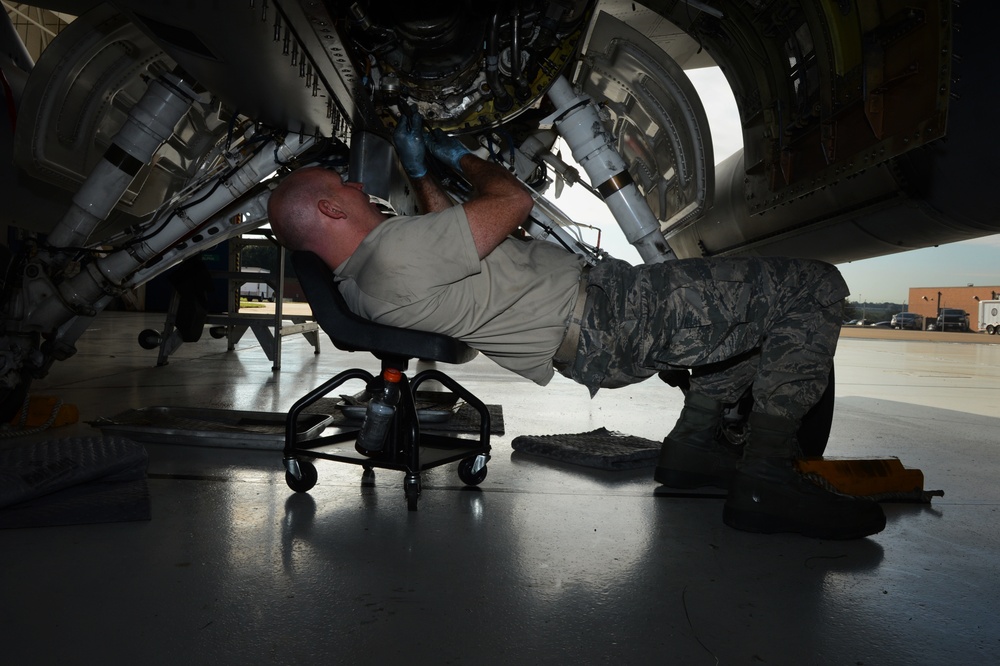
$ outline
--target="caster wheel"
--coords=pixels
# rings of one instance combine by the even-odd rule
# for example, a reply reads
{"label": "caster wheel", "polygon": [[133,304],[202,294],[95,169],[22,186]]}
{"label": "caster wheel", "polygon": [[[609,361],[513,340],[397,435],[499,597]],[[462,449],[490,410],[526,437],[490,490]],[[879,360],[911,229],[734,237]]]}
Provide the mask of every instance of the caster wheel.
{"label": "caster wheel", "polygon": [[158,331],[151,329],[145,329],[138,334],[138,343],[143,349],[150,350],[158,348],[160,346],[162,339],[160,334]]}
{"label": "caster wheel", "polygon": [[373,469],[370,467],[365,467],[361,479],[361,485],[364,487],[375,487],[375,475]]}
{"label": "caster wheel", "polygon": [[407,475],[404,480],[404,493],[407,505],[409,511],[416,511],[418,502],[421,492],[421,485],[419,475]]}
{"label": "caster wheel", "polygon": [[227,327],[223,326],[214,326],[209,328],[210,336],[214,339],[222,339],[226,337],[228,333]]}
{"label": "caster wheel", "polygon": [[486,465],[480,468],[477,472],[473,473],[476,457],[463,459],[459,464],[458,469],[458,474],[461,481],[467,485],[474,486],[479,484],[487,477],[488,469]]}
{"label": "caster wheel", "polygon": [[307,492],[314,487],[318,479],[318,474],[316,468],[312,463],[305,461],[299,461],[299,467],[301,474],[301,478],[297,478],[289,472],[286,471],[285,478],[287,484],[289,488],[296,492],[303,493]]}

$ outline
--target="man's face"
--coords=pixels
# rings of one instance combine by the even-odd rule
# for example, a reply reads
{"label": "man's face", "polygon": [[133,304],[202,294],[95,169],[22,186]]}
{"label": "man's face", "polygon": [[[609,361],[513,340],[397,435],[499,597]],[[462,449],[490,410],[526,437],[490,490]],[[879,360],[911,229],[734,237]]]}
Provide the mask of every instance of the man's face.
{"label": "man's face", "polygon": [[334,196],[345,205],[353,209],[366,208],[373,210],[381,215],[382,211],[378,207],[364,191],[364,187],[363,183],[350,181],[342,181],[338,173],[330,171],[330,186],[333,190]]}

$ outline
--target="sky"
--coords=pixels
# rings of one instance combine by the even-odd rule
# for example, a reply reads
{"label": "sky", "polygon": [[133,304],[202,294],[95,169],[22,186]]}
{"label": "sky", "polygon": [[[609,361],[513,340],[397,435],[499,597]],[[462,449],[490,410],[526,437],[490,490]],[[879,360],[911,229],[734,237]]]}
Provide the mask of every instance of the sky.
{"label": "sky", "polygon": [[[888,302],[902,304],[906,302],[910,287],[942,287],[975,285],[1000,286],[1000,234],[989,237],[846,263],[838,265],[852,291],[849,301],[876,303]],[[737,108],[728,84],[718,67],[685,71],[697,89],[705,105],[711,130],[716,164],[743,147]],[[614,256],[633,263],[641,263],[639,255],[627,242],[608,211],[591,195],[580,188],[566,187],[554,203],[576,221],[601,227],[601,246]],[[584,230],[584,239],[596,243],[596,231]],[[569,155],[569,149],[563,149],[564,158]]]}

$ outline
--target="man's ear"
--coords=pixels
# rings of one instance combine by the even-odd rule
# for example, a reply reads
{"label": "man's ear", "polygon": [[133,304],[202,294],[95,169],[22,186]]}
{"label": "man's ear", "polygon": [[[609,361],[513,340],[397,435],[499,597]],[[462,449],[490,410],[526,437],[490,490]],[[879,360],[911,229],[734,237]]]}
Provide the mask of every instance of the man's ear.
{"label": "man's ear", "polygon": [[320,212],[325,216],[336,219],[342,219],[348,217],[342,209],[335,201],[328,199],[320,199],[317,206]]}

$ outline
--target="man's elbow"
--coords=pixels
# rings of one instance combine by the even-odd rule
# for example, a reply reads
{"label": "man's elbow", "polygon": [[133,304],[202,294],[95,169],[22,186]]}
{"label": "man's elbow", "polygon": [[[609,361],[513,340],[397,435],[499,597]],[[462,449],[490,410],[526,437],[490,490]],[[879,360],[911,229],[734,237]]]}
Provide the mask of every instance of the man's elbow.
{"label": "man's elbow", "polygon": [[519,188],[513,203],[513,208],[517,211],[519,219],[526,220],[534,206],[534,200],[530,192],[522,188]]}

